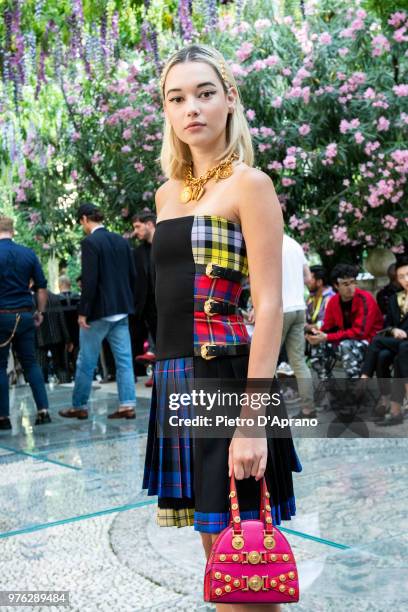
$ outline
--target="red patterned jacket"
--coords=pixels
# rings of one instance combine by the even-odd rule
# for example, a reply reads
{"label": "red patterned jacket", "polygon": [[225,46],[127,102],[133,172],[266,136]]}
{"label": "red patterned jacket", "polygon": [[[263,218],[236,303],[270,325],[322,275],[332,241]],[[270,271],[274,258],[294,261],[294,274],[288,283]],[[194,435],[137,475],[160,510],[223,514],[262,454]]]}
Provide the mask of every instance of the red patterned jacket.
{"label": "red patterned jacket", "polygon": [[370,342],[377,332],[384,328],[384,318],[374,297],[367,291],[357,288],[356,289],[352,300],[351,315],[352,326],[348,329],[343,329],[343,315],[340,303],[340,296],[338,293],[330,298],[325,313],[324,322],[321,331],[327,333],[327,340],[330,342],[339,342],[346,339],[368,340]]}

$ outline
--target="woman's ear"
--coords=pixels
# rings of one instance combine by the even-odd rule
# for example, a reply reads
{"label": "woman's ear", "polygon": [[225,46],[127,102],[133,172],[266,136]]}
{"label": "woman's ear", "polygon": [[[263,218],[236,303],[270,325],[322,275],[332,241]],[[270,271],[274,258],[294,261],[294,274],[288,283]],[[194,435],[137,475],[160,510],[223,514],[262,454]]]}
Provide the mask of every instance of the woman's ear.
{"label": "woman's ear", "polygon": [[236,88],[231,86],[228,91],[226,95],[227,100],[228,110],[229,113],[233,113],[236,107],[238,95]]}

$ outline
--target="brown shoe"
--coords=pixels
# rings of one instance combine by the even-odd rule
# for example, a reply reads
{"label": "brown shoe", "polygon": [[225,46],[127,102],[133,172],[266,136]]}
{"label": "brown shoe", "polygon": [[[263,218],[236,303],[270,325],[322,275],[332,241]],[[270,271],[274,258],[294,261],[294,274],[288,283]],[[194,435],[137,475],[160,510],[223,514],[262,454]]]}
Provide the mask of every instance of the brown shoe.
{"label": "brown shoe", "polygon": [[130,419],[135,419],[136,417],[135,410],[133,409],[127,409],[125,410],[121,409],[123,410],[118,410],[113,413],[109,414],[108,417],[110,419],[119,419],[123,418]]}
{"label": "brown shoe", "polygon": [[59,415],[66,418],[77,418],[81,420],[88,419],[88,411],[84,409],[68,408],[70,409],[65,410],[61,410],[59,411]]}

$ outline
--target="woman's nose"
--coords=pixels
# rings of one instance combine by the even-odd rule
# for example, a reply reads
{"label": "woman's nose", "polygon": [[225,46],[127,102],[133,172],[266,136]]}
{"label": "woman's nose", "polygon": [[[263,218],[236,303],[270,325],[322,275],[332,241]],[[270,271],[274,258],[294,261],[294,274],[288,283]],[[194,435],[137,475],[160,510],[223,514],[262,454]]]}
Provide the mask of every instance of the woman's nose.
{"label": "woman's nose", "polygon": [[199,114],[200,110],[199,108],[198,101],[193,97],[187,99],[187,113],[190,117],[190,115],[195,115]]}

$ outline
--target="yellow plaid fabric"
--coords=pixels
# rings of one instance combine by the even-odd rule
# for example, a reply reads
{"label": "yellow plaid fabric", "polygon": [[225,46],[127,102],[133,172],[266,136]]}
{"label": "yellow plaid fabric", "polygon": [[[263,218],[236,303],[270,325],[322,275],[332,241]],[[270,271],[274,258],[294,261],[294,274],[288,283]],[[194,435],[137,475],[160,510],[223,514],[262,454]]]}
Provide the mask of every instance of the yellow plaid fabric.
{"label": "yellow plaid fabric", "polygon": [[197,215],[194,219],[192,230],[192,247],[194,260],[196,264],[206,264],[212,262],[218,265],[239,271],[244,275],[248,276],[248,267],[245,242],[239,224],[234,223],[222,217],[211,215]]}
{"label": "yellow plaid fabric", "polygon": [[169,508],[157,508],[157,524],[162,527],[170,527],[174,526],[178,527],[193,526],[194,524],[194,508],[173,509]]}

